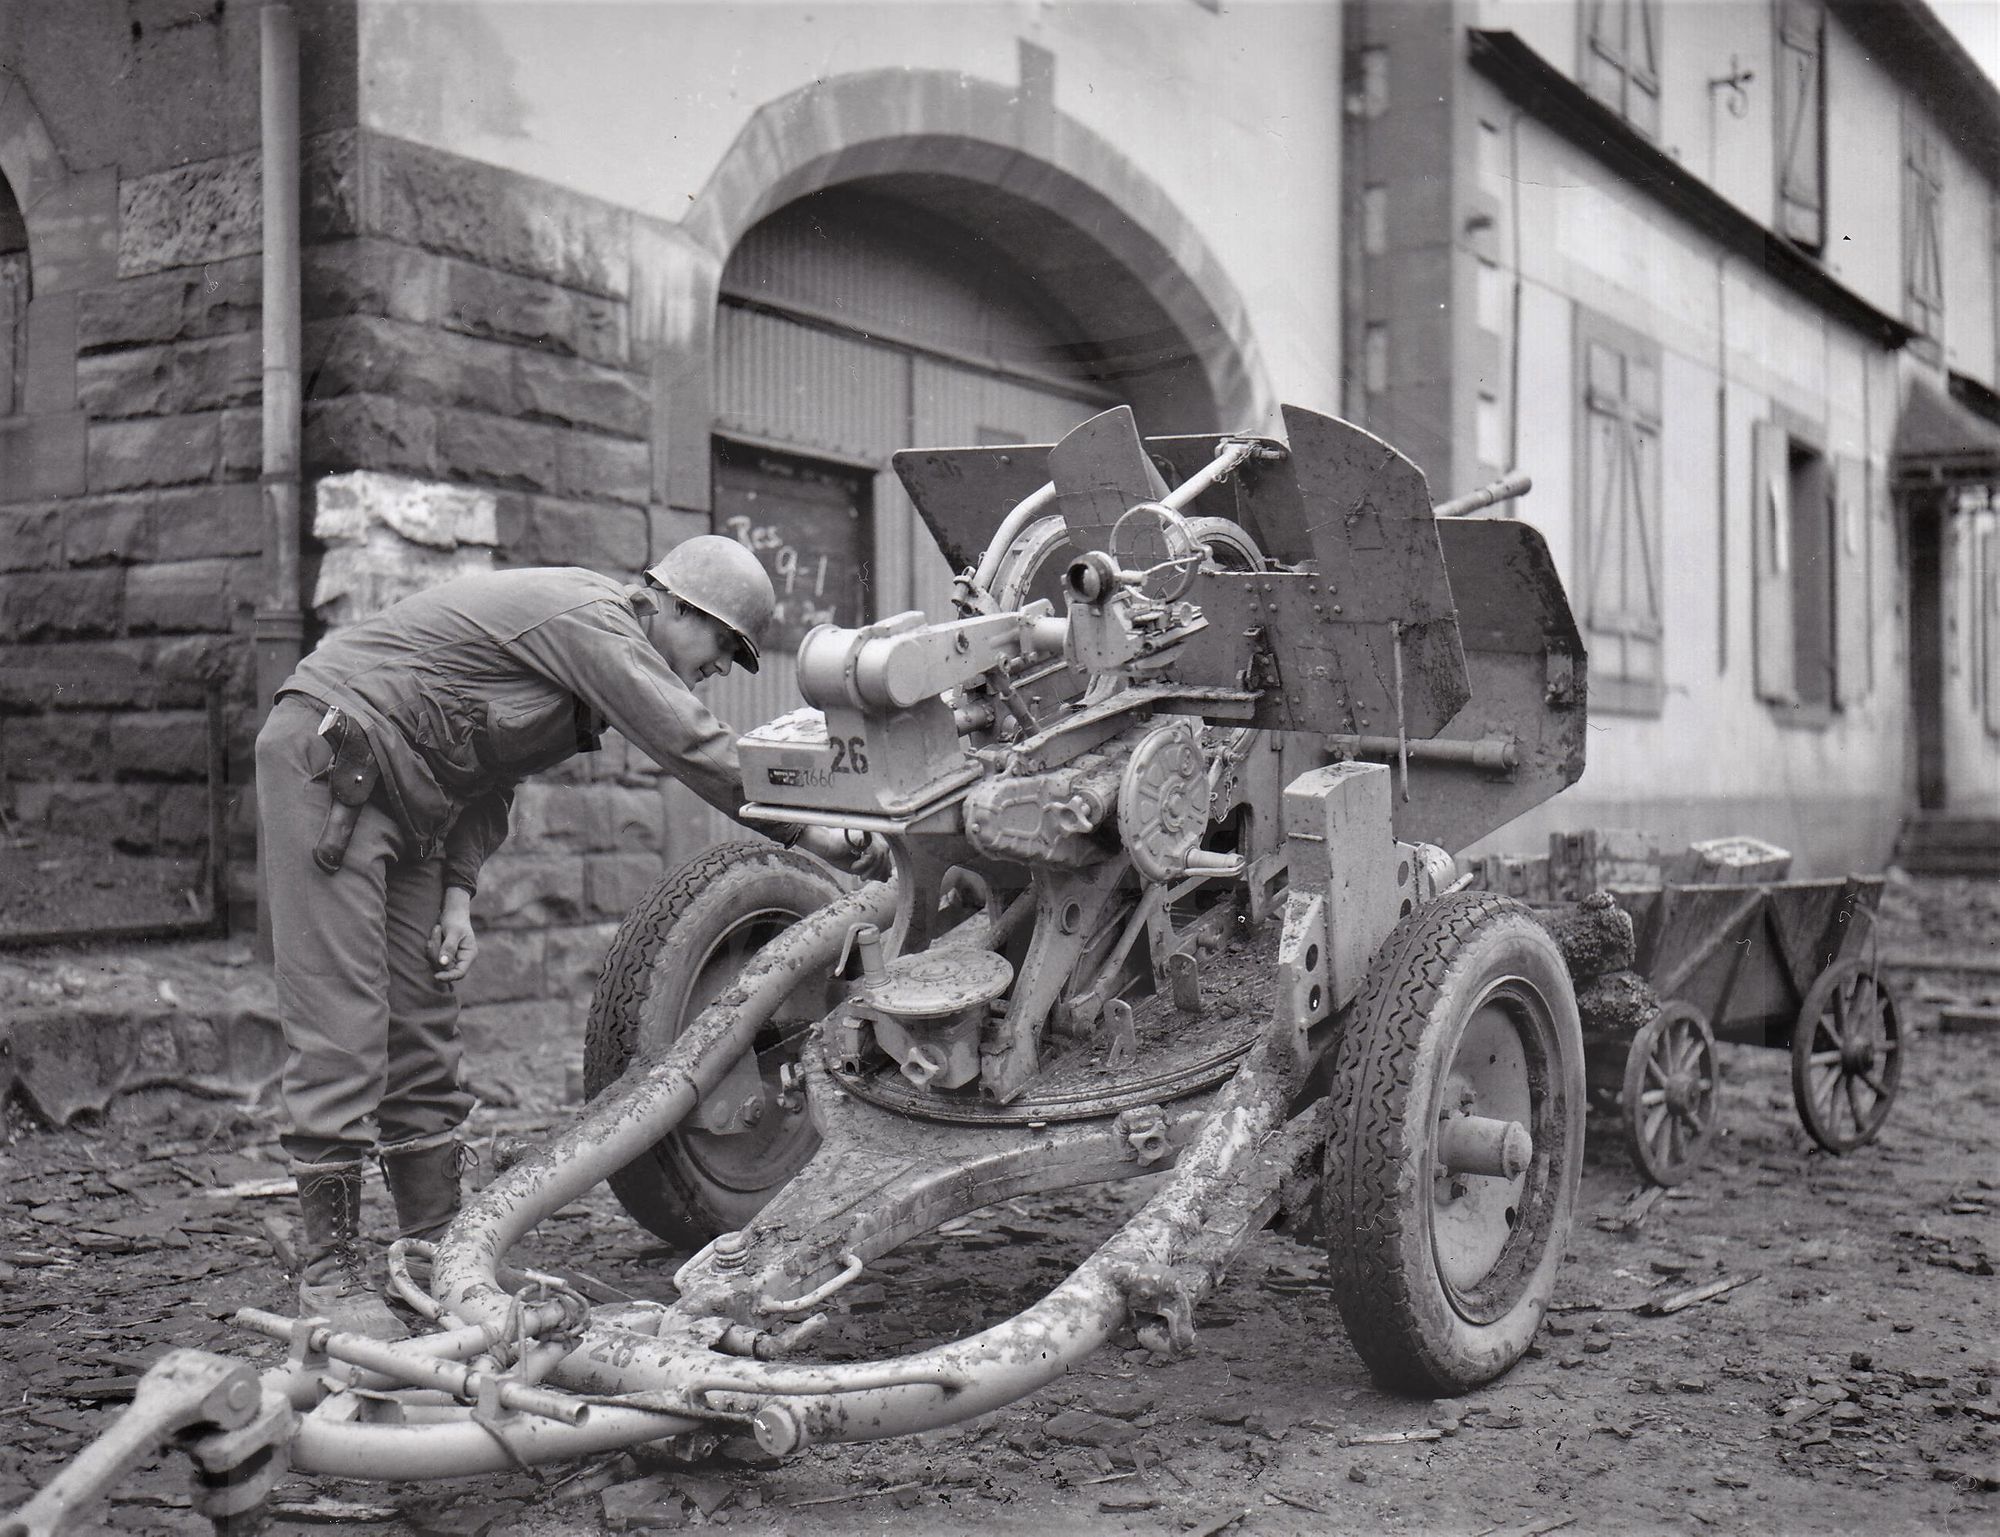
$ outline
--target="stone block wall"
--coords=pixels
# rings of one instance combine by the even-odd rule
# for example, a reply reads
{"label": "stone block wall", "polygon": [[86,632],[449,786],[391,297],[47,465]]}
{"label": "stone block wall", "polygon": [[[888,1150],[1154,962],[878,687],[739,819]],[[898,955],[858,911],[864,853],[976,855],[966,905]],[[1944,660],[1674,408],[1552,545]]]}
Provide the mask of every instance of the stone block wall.
{"label": "stone block wall", "polygon": [[[254,6],[190,10],[173,31],[125,25],[122,5],[80,0],[48,40],[0,40],[0,162],[34,256],[0,429],[0,808],[17,824],[84,831],[135,849],[191,854],[205,839],[205,685],[221,679],[227,706],[234,917],[243,924],[256,897],[252,740],[268,702],[253,697],[252,615],[268,589],[262,471],[261,203]],[[557,187],[355,128],[350,3],[305,9],[303,233],[305,578],[310,641],[430,581],[493,564],[577,564],[630,577],[707,520],[660,504],[651,362],[634,324],[635,287],[658,282],[659,233],[632,214]],[[526,1019],[576,1027],[615,923],[662,873],[665,816],[659,771],[617,738],[521,791],[512,837],[486,870],[477,906],[486,955],[464,992],[472,1035]],[[182,122],[177,93],[216,104]]]}
{"label": "stone block wall", "polygon": [[[205,684],[212,676],[223,684],[233,784],[246,783],[255,712],[250,696],[250,616],[262,594],[260,257],[243,249],[245,227],[256,230],[258,189],[237,155],[122,180],[98,201],[94,257],[35,285],[24,341],[30,386],[0,425],[0,806],[17,824],[102,837],[129,851],[196,855],[207,845]],[[234,827],[238,889],[248,891],[252,850],[248,814],[239,804]]]}
{"label": "stone block wall", "polygon": [[[305,446],[319,556],[312,587],[316,619],[330,629],[364,615],[409,589],[471,565],[580,565],[632,578],[691,527],[655,503],[651,366],[633,341],[630,215],[564,189],[370,133],[330,136],[316,151],[327,172],[307,186]],[[580,757],[519,789],[508,840],[485,869],[475,907],[482,959],[460,990],[474,1049],[482,1031],[560,1030],[578,1042],[590,992],[617,922],[661,875],[666,849],[661,774],[614,733],[601,752]]]}
{"label": "stone block wall", "polygon": [[[115,0],[66,0],[24,8],[18,25],[0,25],[0,261],[5,270],[0,379],[0,806],[16,823],[78,831],[135,849],[190,854],[205,847],[205,683],[219,679],[227,706],[234,890],[246,902],[254,896],[248,753],[260,706],[251,697],[251,613],[264,591],[261,501],[261,220],[258,7],[200,0],[182,6]],[[355,0],[318,0],[299,8],[302,129],[315,140],[355,122]]]}

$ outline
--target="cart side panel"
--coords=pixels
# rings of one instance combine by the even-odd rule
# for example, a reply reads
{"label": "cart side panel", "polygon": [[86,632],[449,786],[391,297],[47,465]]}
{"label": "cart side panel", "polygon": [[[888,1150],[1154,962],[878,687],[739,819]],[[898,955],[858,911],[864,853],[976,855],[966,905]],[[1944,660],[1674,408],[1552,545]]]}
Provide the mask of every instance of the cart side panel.
{"label": "cart side panel", "polygon": [[1701,1009],[1718,1039],[1772,1047],[1785,1047],[1807,990],[1824,970],[1865,943],[1870,924],[1861,914],[1873,912],[1883,887],[1880,877],[1851,877],[1844,880],[1615,889],[1612,895],[1633,918],[1638,945],[1637,968],[1665,999],[1678,999]]}

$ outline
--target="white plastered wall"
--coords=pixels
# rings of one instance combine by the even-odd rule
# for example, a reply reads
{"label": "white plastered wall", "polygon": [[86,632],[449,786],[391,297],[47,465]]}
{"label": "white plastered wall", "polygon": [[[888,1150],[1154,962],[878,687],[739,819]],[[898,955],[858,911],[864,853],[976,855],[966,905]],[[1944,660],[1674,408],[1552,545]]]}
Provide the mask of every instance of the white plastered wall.
{"label": "white plastered wall", "polygon": [[[1520,218],[1524,231],[1551,231],[1550,239],[1522,241],[1520,465],[1537,481],[1520,514],[1544,532],[1567,584],[1577,587],[1575,314],[1579,304],[1658,341],[1663,367],[1662,471],[1665,701],[1658,716],[1596,713],[1582,782],[1558,801],[1487,840],[1480,849],[1536,853],[1554,827],[1637,827],[1673,841],[1743,832],[1794,848],[1801,872],[1879,865],[1891,846],[1905,798],[1907,717],[1901,588],[1884,472],[1895,397],[1893,362],[1742,261],[1730,258],[1574,147],[1524,119],[1520,126]],[[1813,426],[1824,452],[1867,457],[1871,490],[1866,526],[1872,549],[1871,591],[1842,620],[1869,624],[1873,685],[1865,696],[1813,728],[1794,724],[1755,694],[1750,550],[1753,436],[1777,405]],[[1728,381],[1719,409],[1717,378]]]}
{"label": "white plastered wall", "polygon": [[678,221],[757,110],[823,80],[885,68],[948,72],[1016,89],[1024,41],[1055,54],[1054,105],[1129,159],[1189,221],[1244,299],[1276,397],[1328,411],[1339,407],[1338,200],[1340,9],[1336,4],[1237,4],[1216,11],[1181,0],[1070,6],[979,0],[892,3],[762,0],[522,0],[483,6],[360,0],[362,126],[535,176],[659,219]]}

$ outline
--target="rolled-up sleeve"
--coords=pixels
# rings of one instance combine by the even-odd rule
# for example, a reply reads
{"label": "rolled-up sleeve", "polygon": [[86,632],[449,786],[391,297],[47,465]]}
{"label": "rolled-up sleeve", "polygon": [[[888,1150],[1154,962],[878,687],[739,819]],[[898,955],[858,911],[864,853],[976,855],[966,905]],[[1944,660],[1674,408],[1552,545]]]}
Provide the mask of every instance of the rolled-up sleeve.
{"label": "rolled-up sleeve", "polygon": [[622,623],[613,599],[584,604],[551,617],[512,640],[512,647],[535,669],[580,696],[663,769],[675,775],[710,804],[733,817],[744,801],[734,733],[719,720],[650,645],[627,610]]}
{"label": "rolled-up sleeve", "polygon": [[504,841],[508,833],[513,787],[507,786],[489,791],[468,804],[458,817],[444,840],[443,885],[461,887],[469,893],[477,893],[479,873],[487,859]]}

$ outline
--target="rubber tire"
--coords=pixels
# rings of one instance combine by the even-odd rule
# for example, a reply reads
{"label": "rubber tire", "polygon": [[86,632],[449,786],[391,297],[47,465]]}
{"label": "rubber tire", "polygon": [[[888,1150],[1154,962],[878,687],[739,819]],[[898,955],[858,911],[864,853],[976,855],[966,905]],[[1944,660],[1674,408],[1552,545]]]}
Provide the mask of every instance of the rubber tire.
{"label": "rubber tire", "polygon": [[[1556,943],[1522,903],[1490,893],[1446,895],[1403,919],[1380,948],[1336,1049],[1330,1092],[1333,1116],[1322,1186],[1331,1279],[1349,1339],[1378,1384],[1393,1391],[1432,1396],[1460,1394],[1502,1375],[1524,1355],[1541,1323],[1568,1240],[1582,1161],[1585,1091],[1581,1031],[1571,980]],[[1476,1317],[1455,1302],[1439,1272],[1432,1234],[1433,1138],[1455,1054],[1468,1022],[1498,988],[1510,1015],[1540,1010],[1534,1050],[1524,1052],[1533,1153],[1512,1230],[1478,1285],[1498,1288]]]}
{"label": "rubber tire", "polygon": [[[697,857],[655,885],[624,919],[609,949],[591,1000],[586,1032],[585,1087],[593,1098],[618,1079],[640,1047],[662,1045],[676,1038],[692,1017],[687,1006],[704,957],[735,928],[773,913],[795,921],[839,896],[842,888],[829,868],[808,856],[763,841],[723,845]],[[810,1157],[818,1138],[800,1136],[786,1155],[735,1186],[717,1179],[703,1166],[702,1147],[732,1139],[691,1128],[672,1133],[608,1179],[619,1201],[640,1224],[670,1244],[696,1249],[720,1233],[741,1228]]]}

